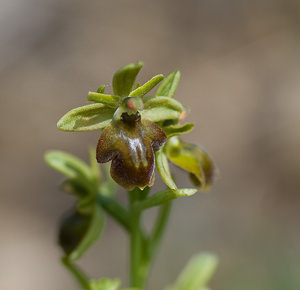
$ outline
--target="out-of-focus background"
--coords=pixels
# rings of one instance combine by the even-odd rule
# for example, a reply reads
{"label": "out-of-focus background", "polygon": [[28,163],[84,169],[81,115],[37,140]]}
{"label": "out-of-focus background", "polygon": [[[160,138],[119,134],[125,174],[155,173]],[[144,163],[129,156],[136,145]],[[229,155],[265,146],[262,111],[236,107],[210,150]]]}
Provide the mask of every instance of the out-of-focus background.
{"label": "out-of-focus background", "polygon": [[[47,149],[62,149],[87,159],[86,147],[96,144],[100,132],[74,133],[59,132],[56,127],[57,120],[70,109],[85,104],[87,93],[102,84],[110,84],[113,73],[120,67],[128,63],[143,60],[145,65],[139,76],[139,81],[144,82],[156,73],[167,74],[175,69],[180,69],[183,75],[175,97],[193,109],[187,120],[196,124],[196,128],[184,139],[202,145],[213,155],[222,175],[209,194],[200,194],[176,201],[167,233],[151,276],[149,289],[162,289],[164,285],[171,283],[189,258],[200,251],[211,251],[217,253],[221,262],[211,285],[213,290],[296,290],[300,289],[300,101],[300,2],[295,0],[226,1],[216,0],[157,1],[117,0],[106,1],[52,0],[2,0],[0,12],[0,90],[1,102],[0,125],[1,130],[0,153],[1,187],[0,208],[0,289],[47,290],[77,289],[75,283],[59,262],[61,252],[56,243],[57,226],[61,215],[73,204],[73,199],[56,189],[63,176],[44,165],[43,155]],[[124,232],[109,219],[102,240],[86,254],[80,264],[93,277],[122,277],[123,285],[127,285],[128,240]],[[177,170],[178,184],[185,184],[186,175]],[[152,216],[149,212],[145,218],[151,220]]]}

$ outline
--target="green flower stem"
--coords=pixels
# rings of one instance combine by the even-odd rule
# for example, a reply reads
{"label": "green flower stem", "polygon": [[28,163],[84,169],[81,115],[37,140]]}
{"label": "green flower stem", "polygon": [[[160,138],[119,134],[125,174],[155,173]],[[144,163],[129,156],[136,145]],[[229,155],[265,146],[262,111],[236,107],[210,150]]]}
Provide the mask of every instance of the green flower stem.
{"label": "green flower stem", "polygon": [[69,270],[78,282],[81,287],[86,290],[90,290],[89,278],[84,274],[82,270],[68,259],[67,257],[63,257],[62,260],[63,265]]}
{"label": "green flower stem", "polygon": [[120,204],[115,200],[109,197],[108,197],[98,194],[97,196],[97,200],[104,210],[114,218],[119,224],[123,226],[125,230],[129,232],[130,230],[130,217],[128,211]]}
{"label": "green flower stem", "polygon": [[142,212],[134,209],[134,204],[139,200],[145,199],[149,191],[148,189],[144,191],[140,190],[137,188],[129,192],[130,206],[130,223],[131,227],[130,236],[130,250],[131,254],[130,259],[130,279],[131,287],[136,287],[144,290],[149,270],[149,258],[147,246],[148,245],[147,240],[145,236],[142,231],[141,224],[141,216]]}
{"label": "green flower stem", "polygon": [[146,282],[149,275],[150,267],[153,262],[156,253],[167,223],[171,207],[171,202],[165,202],[161,207],[154,225],[152,234],[150,238],[146,238],[142,230],[141,220],[142,212],[136,205],[145,203],[148,204],[149,199],[151,202],[152,197],[147,198],[148,190],[141,191],[137,188],[130,192],[129,191],[130,203],[130,220],[131,230],[130,234],[131,242],[131,260],[130,271],[131,287],[137,287],[141,289],[145,289]]}
{"label": "green flower stem", "polygon": [[160,207],[159,211],[153,230],[151,238],[149,242],[149,255],[153,261],[153,259],[157,251],[157,249],[159,245],[167,224],[170,214],[172,202],[166,202]]}

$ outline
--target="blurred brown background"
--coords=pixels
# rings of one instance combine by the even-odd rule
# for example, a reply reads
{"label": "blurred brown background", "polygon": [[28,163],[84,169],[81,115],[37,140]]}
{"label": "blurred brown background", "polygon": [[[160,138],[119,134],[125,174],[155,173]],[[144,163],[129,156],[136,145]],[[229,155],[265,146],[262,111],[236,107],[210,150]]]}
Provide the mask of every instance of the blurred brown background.
{"label": "blurred brown background", "polygon": [[[56,189],[62,176],[45,165],[42,154],[49,149],[65,150],[87,159],[86,149],[97,142],[99,132],[75,133],[58,132],[56,121],[69,109],[85,104],[87,92],[104,83],[109,85],[114,71],[128,63],[143,60],[145,65],[139,76],[141,83],[157,73],[167,74],[175,69],[180,69],[183,75],[175,97],[193,109],[187,120],[196,123],[196,129],[184,139],[203,145],[214,156],[222,175],[210,193],[176,201],[168,230],[152,275],[149,289],[159,289],[175,280],[177,274],[191,256],[200,251],[210,251],[218,253],[221,263],[211,285],[213,290],[300,290],[300,153],[300,2],[296,0],[225,1],[217,0],[156,1],[118,0],[105,1],[51,0],[2,0],[0,12],[0,88],[1,103],[0,126],[1,130],[0,153],[1,187],[0,234],[0,289],[47,290],[77,289],[75,283],[59,262],[61,252],[56,243],[56,230],[61,215],[71,206],[73,199]],[[88,252],[80,264],[94,277],[121,277],[125,286],[128,282],[127,277],[128,241],[123,231],[109,219],[102,240]],[[184,184],[186,175],[176,171],[180,184]],[[148,213],[145,217],[151,221],[152,214]]]}

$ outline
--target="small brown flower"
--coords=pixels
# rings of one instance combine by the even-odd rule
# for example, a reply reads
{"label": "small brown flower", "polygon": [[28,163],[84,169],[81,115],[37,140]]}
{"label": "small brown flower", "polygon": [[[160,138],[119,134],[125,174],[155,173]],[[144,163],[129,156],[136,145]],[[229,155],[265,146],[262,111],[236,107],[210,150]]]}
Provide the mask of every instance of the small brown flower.
{"label": "small brown flower", "polygon": [[100,163],[104,163],[112,160],[111,169],[111,176],[120,185],[129,190],[133,190],[136,186],[142,189],[148,186],[152,186],[154,181],[154,169],[155,165],[154,152],[159,150],[163,146],[167,139],[166,135],[160,127],[147,119],[142,119],[139,112],[128,106],[130,111],[122,113],[119,120],[115,120],[102,131],[97,147],[96,159]]}

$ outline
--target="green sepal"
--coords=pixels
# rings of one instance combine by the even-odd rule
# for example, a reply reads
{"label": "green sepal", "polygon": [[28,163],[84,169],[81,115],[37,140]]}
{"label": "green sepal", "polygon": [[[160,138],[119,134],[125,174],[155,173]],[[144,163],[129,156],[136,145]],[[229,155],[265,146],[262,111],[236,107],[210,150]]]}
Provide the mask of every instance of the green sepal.
{"label": "green sepal", "polygon": [[195,256],[190,260],[181,273],[173,286],[166,288],[169,290],[188,290],[203,289],[207,284],[213,275],[216,269],[218,264],[218,260],[216,256],[210,253],[202,253]]}
{"label": "green sepal", "polygon": [[174,99],[166,97],[162,97],[160,96],[158,97],[144,97],[143,99],[144,105],[144,109],[140,112],[143,118],[147,119],[153,122],[157,122],[166,120],[171,119],[178,119],[183,110],[183,106],[177,101]]}
{"label": "green sepal", "polygon": [[186,196],[190,196],[197,192],[197,189],[189,188],[185,188],[183,189],[172,190],[170,189],[162,191],[161,191],[152,195],[148,198],[142,201],[136,202],[134,205],[134,209],[138,211],[140,211],[153,207],[158,206],[174,199],[175,199]]}
{"label": "green sepal", "polygon": [[127,97],[131,91],[133,87],[136,77],[143,65],[142,61],[137,63],[138,64],[129,64],[123,67],[116,72],[113,77],[113,88],[114,94],[123,97]]}
{"label": "green sepal", "polygon": [[180,78],[180,71],[176,70],[174,71],[168,75],[160,85],[157,90],[155,94],[155,96],[160,96],[173,97],[177,88]]}
{"label": "green sepal", "polygon": [[188,123],[187,124],[181,125],[172,125],[164,127],[163,128],[164,131],[168,137],[172,137],[178,135],[184,134],[189,132],[193,130],[194,126],[194,124]]}
{"label": "green sepal", "polygon": [[177,187],[171,175],[167,158],[162,148],[160,151],[155,152],[155,158],[157,169],[161,177],[166,184],[170,189],[175,190],[177,189]]}
{"label": "green sepal", "polygon": [[58,121],[57,126],[59,130],[66,131],[88,131],[101,129],[107,126],[111,122],[115,109],[100,103],[93,104],[87,105],[73,109],[68,112]]}
{"label": "green sepal", "polygon": [[97,93],[102,93],[103,94],[105,90],[105,86],[107,85],[102,85],[97,89]]}
{"label": "green sepal", "polygon": [[45,160],[48,165],[56,170],[60,172],[67,177],[71,179],[75,179],[79,181],[83,181],[84,184],[87,181],[93,181],[93,175],[88,165],[84,162],[78,158],[70,154],[57,150],[50,150],[45,155]]}
{"label": "green sepal", "polygon": [[70,261],[75,261],[79,259],[98,238],[99,238],[104,226],[104,216],[101,208],[95,203],[93,211],[91,215],[85,215],[77,211],[72,213],[71,215],[64,220],[60,228],[59,242],[61,246],[64,250]]}
{"label": "green sepal", "polygon": [[163,96],[152,97],[150,96],[145,96],[144,98],[143,96],[144,108],[146,109],[160,107],[164,107],[172,109],[177,111],[181,113],[184,109],[181,103],[174,99]]}
{"label": "green sepal", "polygon": [[95,92],[89,92],[88,95],[87,99],[88,101],[92,101],[96,103],[101,103],[110,107],[115,108],[119,105],[120,97],[118,96],[106,94]]}
{"label": "green sepal", "polygon": [[179,167],[192,174],[192,180],[199,188],[199,190],[204,191],[208,190],[211,186],[215,179],[217,174],[217,169],[211,157],[204,149],[199,146],[181,141],[178,137],[171,137],[165,146],[166,152],[169,160]]}
{"label": "green sepal", "polygon": [[90,290],[116,290],[120,289],[120,284],[121,284],[119,279],[116,279],[112,280],[107,278],[103,278],[99,280],[91,280],[90,283]]}
{"label": "green sepal", "polygon": [[140,86],[134,90],[129,94],[129,97],[142,97],[145,95],[152,89],[160,82],[164,79],[164,76],[161,74],[154,76],[153,78],[144,84],[145,85]]}

